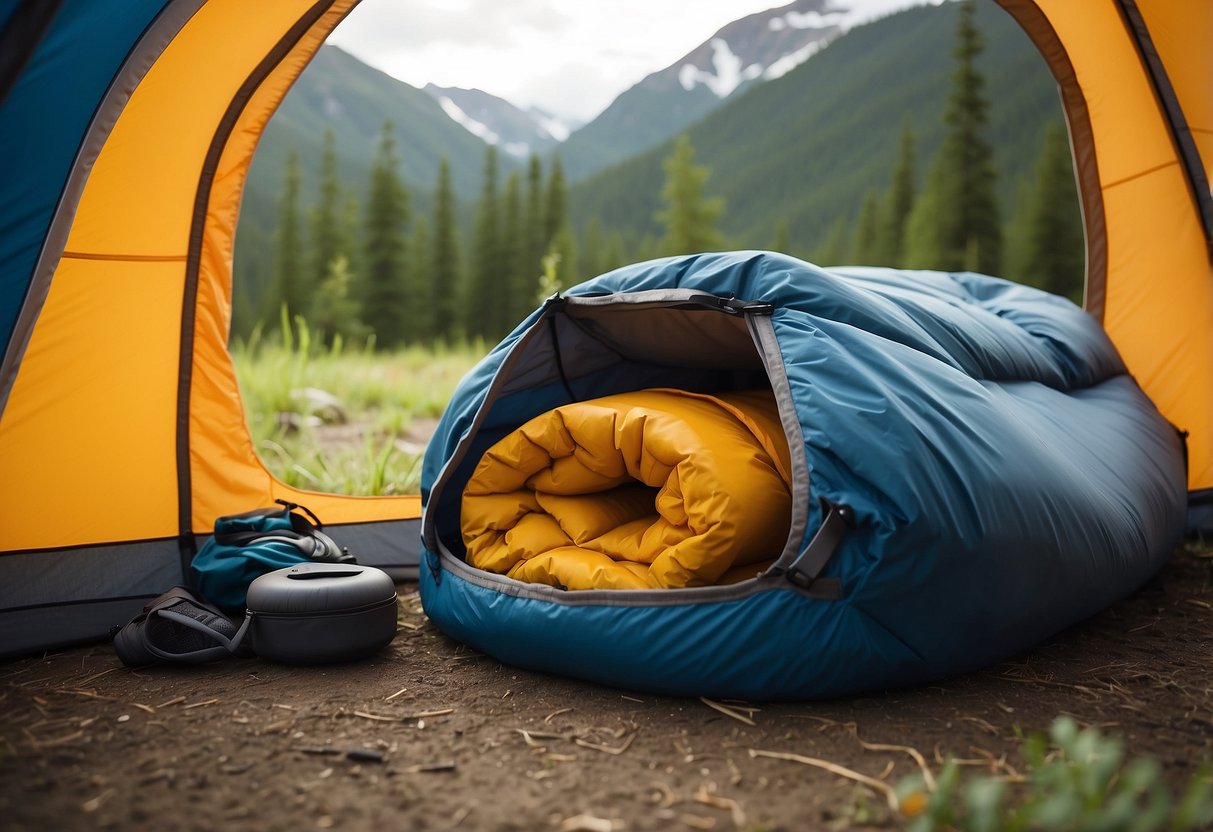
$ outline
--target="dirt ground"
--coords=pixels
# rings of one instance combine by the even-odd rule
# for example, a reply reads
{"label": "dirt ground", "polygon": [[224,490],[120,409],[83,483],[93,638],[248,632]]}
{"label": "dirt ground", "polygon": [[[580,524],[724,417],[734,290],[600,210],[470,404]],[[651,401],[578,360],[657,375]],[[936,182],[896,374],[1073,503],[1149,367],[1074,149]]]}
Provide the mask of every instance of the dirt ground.
{"label": "dirt ground", "polygon": [[1213,755],[1213,551],[1184,550],[1151,584],[1126,601],[1031,651],[979,673],[929,686],[848,700],[796,704],[722,703],[656,697],[536,674],[502,665],[443,636],[425,619],[413,585],[401,585],[400,634],[375,658],[347,665],[305,669],[243,658],[195,668],[125,669],[106,644],[0,664],[0,828],[7,830],[417,829],[514,830],[771,830],[897,828],[881,794],[845,777],[767,752],[818,758],[894,785],[918,766],[905,750],[872,749],[864,743],[913,747],[935,771],[946,755],[962,758],[976,770],[1009,773],[1022,766],[1019,749],[1023,733],[1044,729],[1062,712],[1124,739],[1131,755],[1156,755],[1174,789]]}

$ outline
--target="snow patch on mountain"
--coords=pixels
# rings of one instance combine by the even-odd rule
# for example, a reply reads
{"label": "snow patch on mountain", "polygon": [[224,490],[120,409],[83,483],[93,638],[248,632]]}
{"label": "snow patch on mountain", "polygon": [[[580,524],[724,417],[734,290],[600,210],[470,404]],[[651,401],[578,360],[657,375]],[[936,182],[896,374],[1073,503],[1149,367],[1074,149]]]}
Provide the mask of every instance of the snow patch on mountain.
{"label": "snow patch on mountain", "polygon": [[472,133],[490,144],[496,145],[500,137],[486,125],[470,117],[449,97],[444,96],[437,99],[440,106],[448,116]]}
{"label": "snow patch on mountain", "polygon": [[771,31],[781,31],[786,28],[803,29],[819,29],[842,24],[848,15],[845,11],[832,9],[823,13],[815,11],[802,12],[790,11],[783,15],[774,17],[767,22]]}
{"label": "snow patch on mountain", "polygon": [[563,142],[568,138],[574,128],[559,118],[537,108],[531,108],[526,111],[534,118],[540,130],[558,142]]}
{"label": "snow patch on mountain", "polygon": [[757,64],[751,64],[742,68],[743,60],[731,50],[728,43],[722,38],[713,38],[710,43],[713,51],[711,71],[704,71],[692,64],[686,64],[679,70],[679,81],[684,90],[691,91],[697,84],[702,83],[719,98],[726,97],[745,81],[759,77],[764,69]]}
{"label": "snow patch on mountain", "polygon": [[831,41],[827,37],[810,43],[800,49],[786,55],[772,63],[763,73],[763,77],[768,80],[772,80],[781,77],[806,61],[823,48]]}
{"label": "snow patch on mountain", "polygon": [[679,85],[688,93],[701,84],[719,98],[726,98],[747,82],[758,78],[771,79],[780,77],[806,61],[848,28],[855,16],[851,9],[834,5],[828,0],[794,0],[785,6],[747,16],[724,27],[707,43],[690,53],[680,62],[664,72],[675,74]]}

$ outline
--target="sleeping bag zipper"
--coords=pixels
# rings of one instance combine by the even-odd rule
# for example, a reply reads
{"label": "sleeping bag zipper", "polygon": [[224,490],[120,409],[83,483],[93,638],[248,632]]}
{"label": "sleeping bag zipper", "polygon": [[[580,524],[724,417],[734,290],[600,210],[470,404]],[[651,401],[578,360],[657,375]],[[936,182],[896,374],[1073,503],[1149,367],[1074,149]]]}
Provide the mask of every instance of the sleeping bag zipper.
{"label": "sleeping bag zipper", "polygon": [[[820,573],[850,522],[849,510],[821,500],[822,522],[811,542],[804,540],[810,517],[809,470],[801,429],[772,319],[776,310],[772,304],[685,290],[652,290],[623,294],[585,296],[556,294],[546,300],[540,314],[526,331],[520,333],[491,382],[469,428],[439,474],[430,495],[430,503],[438,500],[466,455],[474,437],[508,381],[527,345],[555,327],[554,317],[568,306],[594,307],[625,306],[633,308],[685,308],[692,305],[745,319],[755,350],[763,366],[776,399],[780,421],[789,444],[792,482],[806,484],[803,488],[792,488],[791,524],[785,548],[760,578],[784,578],[793,586],[816,597],[837,598],[841,595],[838,579],[820,579]],[[443,558],[452,558],[451,564],[460,572],[478,572],[445,550],[437,532],[437,523],[430,517],[423,527],[424,542],[429,552],[429,566],[436,581],[440,579]],[[484,577],[497,586],[513,580],[486,572]],[[650,596],[650,590],[606,590],[614,597],[638,591]],[[559,367],[560,384],[569,388],[563,365]],[[581,591],[567,595],[598,596],[599,591]],[[706,587],[697,591],[719,589],[724,587]]]}

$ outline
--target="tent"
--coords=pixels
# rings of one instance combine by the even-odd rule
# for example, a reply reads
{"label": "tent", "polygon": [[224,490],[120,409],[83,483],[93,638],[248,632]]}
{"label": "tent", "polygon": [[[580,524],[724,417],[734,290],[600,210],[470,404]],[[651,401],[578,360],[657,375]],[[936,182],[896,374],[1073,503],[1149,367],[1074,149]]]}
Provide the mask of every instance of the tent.
{"label": "tent", "polygon": [[[226,341],[230,316],[232,251],[242,189],[259,136],[292,82],[356,0],[108,0],[0,0],[0,505],[0,656],[97,639],[183,575],[183,568],[217,516],[285,499],[305,503],[370,562],[404,571],[417,562],[420,499],[301,494],[274,479],[260,463],[249,437]],[[1080,5],[1062,0],[998,0],[1034,37],[1059,83],[1076,158],[1088,238],[1087,308],[1108,330],[1133,374],[1167,417],[1189,434],[1189,488],[1196,507],[1213,500],[1213,208],[1205,160],[1213,159],[1213,56],[1204,46],[1213,27],[1213,5],[1162,0],[1104,0]]]}

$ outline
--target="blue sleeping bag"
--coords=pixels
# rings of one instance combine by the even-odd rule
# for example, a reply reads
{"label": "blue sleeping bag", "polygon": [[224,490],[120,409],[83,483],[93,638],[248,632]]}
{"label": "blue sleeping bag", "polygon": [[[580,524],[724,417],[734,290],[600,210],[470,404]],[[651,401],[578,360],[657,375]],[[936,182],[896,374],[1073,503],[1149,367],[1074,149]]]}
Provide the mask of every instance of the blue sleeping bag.
{"label": "blue sleeping bag", "polygon": [[[1181,537],[1185,524],[1186,482],[1181,438],[1139,389],[1097,322],[1064,298],[978,274],[862,268],[822,269],[786,256],[759,251],[667,258],[616,270],[548,299],[462,381],[426,453],[422,477],[424,516],[420,591],[426,612],[442,631],[508,663],[652,693],[774,700],[833,697],[936,679],[976,669],[1019,652],[1133,592],[1162,566]],[[737,584],[684,589],[571,591],[521,582],[468,566],[460,534],[460,496],[484,450],[529,419],[562,404],[651,387],[671,387],[705,393],[771,388],[792,453],[793,499],[789,539],[765,573]]]}

